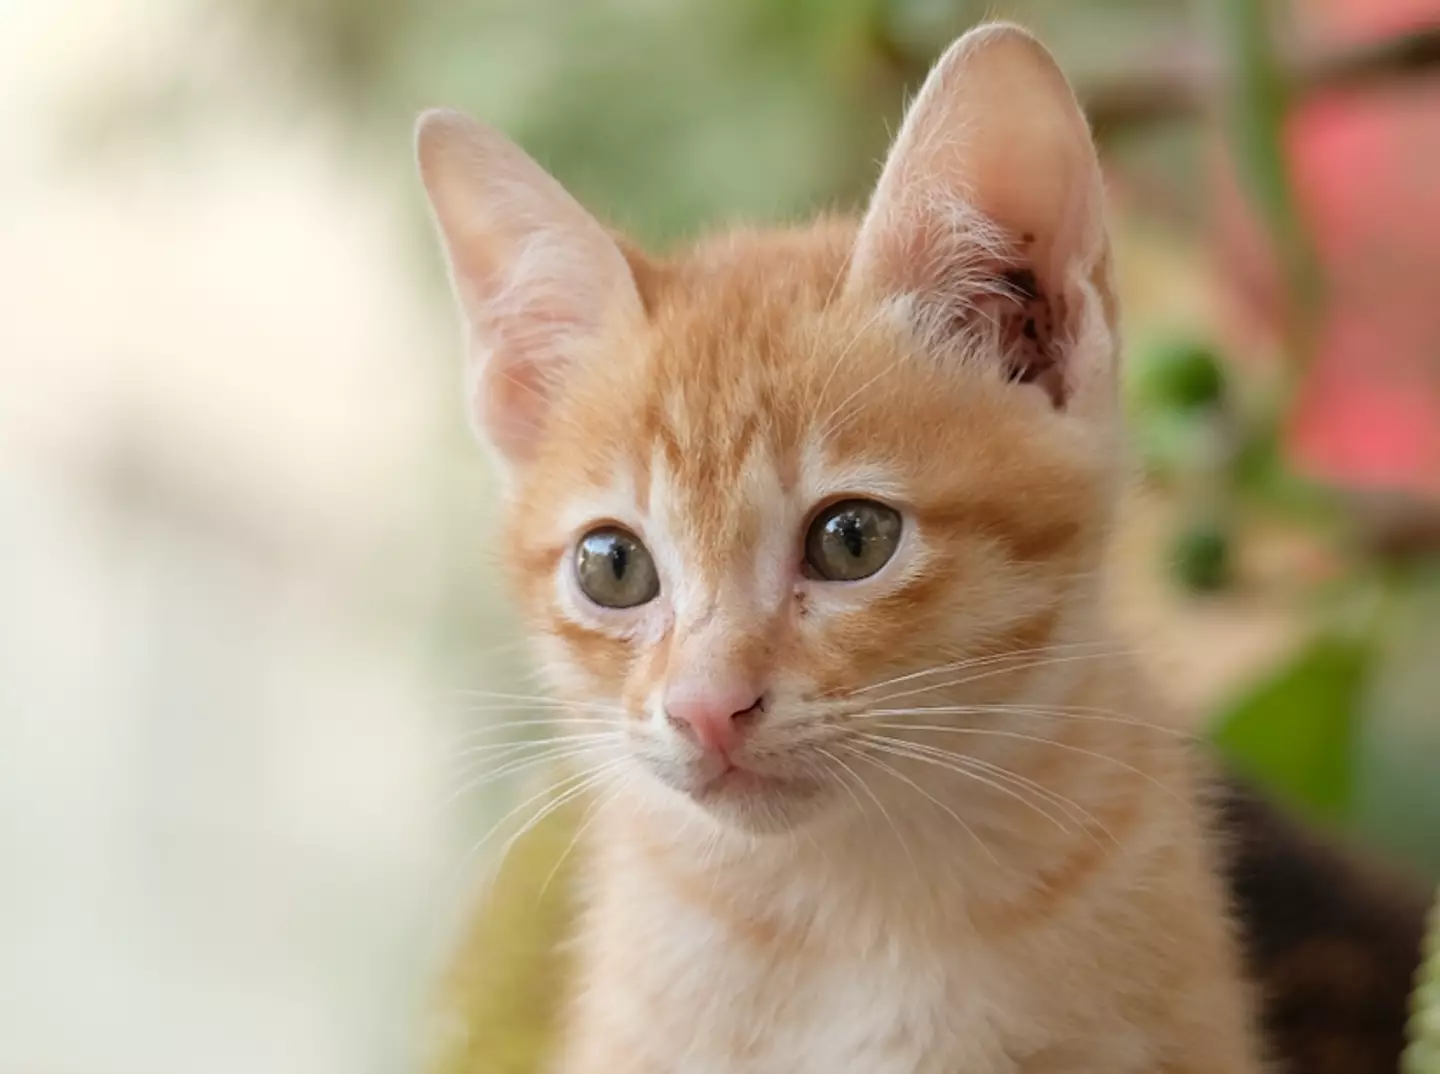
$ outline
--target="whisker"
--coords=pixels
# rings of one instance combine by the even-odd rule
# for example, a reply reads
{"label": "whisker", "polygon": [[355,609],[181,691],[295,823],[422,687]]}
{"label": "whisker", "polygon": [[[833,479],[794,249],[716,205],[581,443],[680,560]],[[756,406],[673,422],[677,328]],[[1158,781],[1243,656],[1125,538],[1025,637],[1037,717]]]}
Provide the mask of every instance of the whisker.
{"label": "whisker", "polygon": [[[1000,863],[989,846],[959,814],[926,791],[914,781],[890,765],[870,755],[866,751],[841,742],[837,747],[865,760],[908,785],[955,820],[961,827],[981,848],[992,863],[999,867]],[[871,748],[879,748],[876,744],[871,743]],[[887,750],[885,752],[897,753],[899,751]]]}
{"label": "whisker", "polygon": [[928,692],[949,689],[992,678],[999,675],[1020,673],[1083,660],[1106,659],[1134,655],[1136,650],[1112,650],[1103,652],[1071,654],[1026,661],[1016,666],[995,668],[940,683],[933,683],[877,698],[875,703],[886,703],[905,697]]}
{"label": "whisker", "polygon": [[589,771],[583,779],[548,803],[504,843],[497,857],[496,876],[501,875],[511,849],[527,834],[564,806],[600,783],[608,776],[611,770],[623,762],[623,758],[618,758]]}
{"label": "whisker", "polygon": [[[791,830],[797,834],[802,834],[809,845],[819,853],[822,860],[828,869],[831,863],[828,852],[824,845],[806,825],[796,829]],[[799,757],[799,761],[806,771],[812,774],[821,785],[825,784],[832,778],[832,774],[814,759],[807,757]]]}
{"label": "whisker", "polygon": [[974,780],[1011,797],[1033,810],[1067,834],[1071,831],[1060,819],[1011,789],[995,783],[963,765],[969,758],[935,748],[893,737],[864,735],[873,747],[918,761],[928,763]]}
{"label": "whisker", "polygon": [[622,781],[608,794],[598,799],[589,806],[564,850],[548,873],[540,889],[537,901],[543,900],[551,883],[559,872],[567,859],[606,806],[614,801],[625,790],[625,785]]}
{"label": "whisker", "polygon": [[481,773],[469,777],[444,802],[442,808],[447,808],[463,796],[506,777],[554,761],[582,755],[588,752],[601,752],[601,743],[582,743],[568,746],[550,746],[539,754],[509,761],[494,768],[485,768]]}
{"label": "whisker", "polygon": [[887,823],[894,833],[918,878],[919,874],[918,864],[914,858],[909,846],[899,828],[883,804],[864,780],[842,760],[823,748],[820,752],[831,759],[849,774],[874,803]]}
{"label": "whisker", "polygon": [[887,686],[896,685],[927,676],[965,670],[1023,657],[1082,648],[1094,647],[1109,644],[1101,641],[1056,643],[1004,652],[976,655],[869,684],[851,692],[850,696],[862,695]]}
{"label": "whisker", "polygon": [[[818,405],[824,400],[835,376],[843,366],[844,361],[868,331],[886,312],[886,307],[881,305],[860,325],[847,345],[841,349],[832,364],[828,375],[815,397]],[[822,428],[817,438],[823,440],[827,432],[825,428],[838,410],[848,404],[855,394],[844,398],[837,408],[831,410],[822,424]]]}
{"label": "whisker", "polygon": [[503,755],[510,752],[562,742],[596,741],[607,738],[621,738],[622,734],[617,728],[607,731],[594,731],[577,734],[564,734],[538,739],[526,739],[469,746],[450,755],[449,760],[456,760],[477,755],[489,755],[486,759],[494,761],[496,754]]}
{"label": "whisker", "polygon": [[970,769],[978,769],[1010,784],[1027,790],[1048,804],[1052,804],[1062,811],[1065,818],[1078,827],[1098,843],[1090,827],[1097,828],[1118,844],[1117,840],[1105,825],[1091,812],[1068,797],[1043,785],[1037,781],[990,761],[925,743],[885,736],[868,736],[890,743],[902,744],[907,748],[922,752],[938,761],[953,762],[966,768],[968,776],[1010,795],[1059,826],[1063,831],[1070,832],[1054,816],[1031,801],[1003,787],[994,785]]}
{"label": "whisker", "polygon": [[[837,783],[846,790],[860,815],[864,815],[864,807],[859,798],[855,795],[852,785],[841,776],[827,769],[834,776]],[[839,764],[838,760],[822,749],[820,753],[834,763]]]}
{"label": "whisker", "polygon": [[[585,706],[556,702],[549,704],[543,704],[536,702],[514,702],[501,701],[497,702],[468,703],[453,707],[450,711],[466,715],[477,715],[490,712],[501,712],[546,714],[573,710],[586,711]],[[596,709],[590,711],[604,711]]]}
{"label": "whisker", "polygon": [[463,695],[487,700],[531,703],[544,706],[561,706],[574,705],[578,707],[620,713],[625,711],[623,707],[613,704],[591,701],[580,703],[566,701],[562,698],[537,694],[523,694],[501,691],[466,689],[457,692]]}
{"label": "whisker", "polygon": [[486,725],[479,728],[474,728],[455,737],[448,745],[452,748],[475,738],[497,732],[519,728],[548,728],[572,724],[597,724],[614,727],[616,721],[611,717],[589,717],[567,716],[560,718],[553,718],[547,715]]}
{"label": "whisker", "polygon": [[961,734],[971,734],[1019,740],[1045,745],[1112,764],[1144,779],[1176,801],[1184,805],[1184,799],[1175,791],[1148,773],[1118,758],[1053,739],[997,728],[882,723],[875,726],[890,730],[928,731]]}
{"label": "whisker", "polygon": [[[569,785],[573,788],[577,780],[583,782],[596,772],[619,763],[623,759],[617,758],[595,769],[588,769],[559,779],[543,788],[514,807],[497,820],[478,841],[471,846],[457,867],[457,873],[462,873],[471,861],[507,823],[527,809],[550,794],[558,792]],[[503,869],[503,855],[495,872],[497,877]]]}
{"label": "whisker", "polygon": [[1051,789],[1036,781],[988,760],[966,756],[966,762],[994,774],[998,778],[1026,787],[1045,800],[1051,802],[1064,811],[1066,816],[1094,838],[1089,829],[1090,825],[1096,827],[1118,845],[1119,841],[1095,815],[1069,797]]}
{"label": "whisker", "polygon": [[1126,716],[1115,710],[1082,706],[1072,709],[1062,706],[1028,705],[1001,703],[995,704],[924,706],[907,708],[872,709],[856,715],[860,718],[875,716],[947,715],[1012,715],[1109,723],[1154,731],[1182,740],[1198,741],[1198,737],[1191,733],[1161,724]]}

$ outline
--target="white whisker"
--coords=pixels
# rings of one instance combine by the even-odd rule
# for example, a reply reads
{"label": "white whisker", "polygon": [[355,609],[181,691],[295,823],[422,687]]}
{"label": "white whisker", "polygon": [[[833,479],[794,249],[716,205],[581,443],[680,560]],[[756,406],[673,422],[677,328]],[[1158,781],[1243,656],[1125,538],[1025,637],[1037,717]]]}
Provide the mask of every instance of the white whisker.
{"label": "white whisker", "polygon": [[[886,312],[887,307],[882,304],[860,325],[847,345],[840,349],[832,364],[827,376],[815,398],[817,406],[823,402],[836,375],[843,366],[844,361],[867,332]],[[839,407],[829,413],[822,423],[817,439],[822,440],[826,437],[828,423]],[[841,401],[840,407],[846,406],[854,394]]]}
{"label": "white whisker", "polygon": [[927,763],[969,778],[1009,796],[1033,810],[1067,834],[1072,830],[1058,818],[1032,801],[1005,787],[995,783],[965,766],[969,758],[932,747],[889,736],[864,735],[863,738],[875,748],[914,760]]}
{"label": "white whisker", "polygon": [[602,746],[598,743],[581,743],[568,746],[550,746],[540,754],[512,760],[495,768],[487,768],[479,774],[469,778],[444,801],[443,808],[447,808],[463,796],[499,780],[550,762],[583,755],[588,752],[601,752]]}
{"label": "white whisker", "polygon": [[1116,710],[1079,706],[1074,709],[1061,706],[1031,705],[998,703],[994,704],[945,705],[887,709],[871,709],[857,715],[858,718],[890,716],[937,715],[1012,715],[1037,718],[1068,719],[1080,722],[1094,721],[1153,731],[1183,740],[1196,741],[1198,737],[1180,729],[1123,715]]}
{"label": "white whisker", "polygon": [[454,747],[473,739],[497,732],[519,728],[551,728],[573,724],[600,725],[615,727],[617,722],[611,717],[579,717],[566,715],[562,718],[553,718],[549,716],[539,716],[527,719],[502,722],[472,729],[455,737],[448,745]]}
{"label": "white whisker", "polygon": [[980,727],[963,727],[927,724],[881,723],[875,726],[889,730],[930,731],[944,733],[969,734],[1019,740],[1045,745],[1112,764],[1144,779],[1178,802],[1185,802],[1178,793],[1148,773],[1118,758],[1053,739],[1004,729]]}
{"label": "white whisker", "polygon": [[1046,810],[1042,810],[1033,802],[976,774],[972,769],[978,769],[1010,784],[1027,790],[1048,804],[1052,804],[1062,811],[1066,819],[1075,824],[1093,840],[1098,841],[1089,828],[1096,827],[1114,842],[1118,842],[1106,826],[1088,810],[1063,794],[1046,787],[1042,784],[993,762],[929,744],[888,736],[876,736],[865,734],[866,738],[877,739],[923,753],[937,762],[953,762],[967,768],[966,775],[1013,797],[1059,826],[1068,833],[1068,829]]}
{"label": "white whisker", "polygon": [[1074,649],[1095,647],[1109,644],[1101,641],[1085,642],[1057,643],[1030,648],[972,656],[948,663],[912,672],[867,685],[851,692],[850,696],[859,696],[886,687],[928,676],[966,670],[1024,657],[1057,652],[1067,652]]}
{"label": "white whisker", "polygon": [[865,781],[848,765],[844,761],[828,751],[821,749],[822,755],[828,757],[850,775],[873,802],[895,835],[918,878],[920,870],[912,852],[901,831],[887,810]]}
{"label": "white whisker", "polygon": [[619,739],[623,736],[619,729],[613,729],[606,731],[593,731],[575,734],[563,734],[537,739],[526,739],[469,746],[453,753],[447,759],[452,761],[484,754],[484,759],[492,761],[498,757],[526,749],[566,742],[597,741],[610,738]]}
{"label": "white whisker", "polygon": [[560,794],[552,801],[548,803],[504,843],[497,857],[496,874],[497,878],[503,871],[504,865],[512,848],[528,833],[538,827],[548,817],[604,780],[614,768],[623,763],[623,758],[617,758],[588,771],[582,780]]}
{"label": "white whisker", "polygon": [[621,706],[591,701],[582,703],[570,702],[562,698],[536,694],[521,694],[501,691],[471,690],[457,691],[463,695],[485,700],[524,703],[530,703],[543,706],[569,706],[618,713],[622,713],[626,710]]}
{"label": "white whisker", "polygon": [[[837,747],[865,760],[908,785],[955,820],[968,835],[979,845],[991,862],[998,867],[1000,863],[989,846],[960,815],[895,768],[872,756],[864,750],[842,742]],[[882,748],[873,742],[869,742],[871,750]],[[899,753],[888,749],[884,752]]]}
{"label": "white whisker", "polygon": [[[462,873],[476,854],[480,852],[507,823],[547,796],[568,787],[572,788],[580,780],[582,785],[593,775],[621,763],[622,758],[616,758],[597,767],[585,770],[559,779],[543,788],[514,807],[497,820],[478,841],[471,846],[456,869],[457,874]],[[503,852],[495,872],[496,877],[503,869]],[[532,820],[517,835],[528,829],[536,821]],[[513,839],[506,844],[506,850],[513,843]]]}
{"label": "white whisker", "polygon": [[933,683],[877,698],[875,703],[885,703],[909,696],[953,688],[1003,675],[1035,670],[1084,660],[1105,659],[1134,655],[1134,650],[1112,650],[1103,652],[1071,654],[1026,661],[1016,666],[995,668],[939,683]]}
{"label": "white whisker", "polygon": [[622,781],[607,795],[602,796],[589,806],[564,850],[553,865],[540,889],[538,899],[543,899],[551,883],[559,872],[567,859],[606,806],[615,800],[624,791],[625,785]]}

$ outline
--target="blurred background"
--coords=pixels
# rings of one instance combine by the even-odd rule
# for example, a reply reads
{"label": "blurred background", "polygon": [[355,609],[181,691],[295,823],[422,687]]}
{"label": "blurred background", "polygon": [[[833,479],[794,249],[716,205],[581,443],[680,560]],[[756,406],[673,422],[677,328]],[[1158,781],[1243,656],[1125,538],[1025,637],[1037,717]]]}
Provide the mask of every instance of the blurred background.
{"label": "blurred background", "polygon": [[[353,1074],[413,1070],[427,1053],[455,1071],[486,1048],[475,998],[499,949],[471,930],[460,1000],[437,1015],[433,995],[492,852],[471,851],[524,785],[498,778],[465,794],[455,743],[506,713],[466,692],[534,689],[494,569],[494,485],[460,418],[458,330],[411,167],[410,120],[427,105],[459,105],[512,134],[600,214],[659,248],[734,219],[785,221],[863,201],[905,97],[949,39],[983,17],[1004,13],[1039,30],[1069,69],[1090,112],[1110,178],[1139,481],[1116,550],[1115,605],[1167,692],[1233,759],[1318,822],[1433,879],[1440,878],[1440,56],[1437,0],[1013,0],[117,0],[9,0],[0,7],[0,1074]],[[514,1022],[547,1003],[548,988],[507,978]],[[540,1044],[506,1044],[516,1071]]]}

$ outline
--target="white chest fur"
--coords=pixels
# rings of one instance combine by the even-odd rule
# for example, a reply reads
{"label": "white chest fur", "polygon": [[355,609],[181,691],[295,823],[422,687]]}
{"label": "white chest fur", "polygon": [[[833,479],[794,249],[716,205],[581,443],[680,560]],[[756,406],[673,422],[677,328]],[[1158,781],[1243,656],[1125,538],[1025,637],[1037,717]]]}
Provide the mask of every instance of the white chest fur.
{"label": "white chest fur", "polygon": [[[692,1074],[1003,1074],[1016,1069],[1007,1056],[1012,1037],[1004,1024],[1006,981],[963,933],[927,936],[876,913],[857,912],[839,900],[812,902],[813,892],[779,891],[737,904],[712,891],[645,899],[632,887],[625,908],[600,924],[601,933],[590,938],[602,948],[581,1006],[581,1032],[616,1036],[632,1070]],[[762,905],[765,916],[751,916]]]}
{"label": "white chest fur", "polygon": [[760,953],[735,949],[695,961],[695,973],[684,975],[688,993],[672,1011],[658,1016],[668,1024],[664,1037],[673,1041],[688,1038],[684,1051],[671,1057],[674,1070],[690,1074],[732,1074],[739,1070],[761,1074],[937,1074],[1009,1071],[982,984],[933,953],[930,958],[916,952],[888,951],[881,947],[862,957],[843,950],[781,966]]}

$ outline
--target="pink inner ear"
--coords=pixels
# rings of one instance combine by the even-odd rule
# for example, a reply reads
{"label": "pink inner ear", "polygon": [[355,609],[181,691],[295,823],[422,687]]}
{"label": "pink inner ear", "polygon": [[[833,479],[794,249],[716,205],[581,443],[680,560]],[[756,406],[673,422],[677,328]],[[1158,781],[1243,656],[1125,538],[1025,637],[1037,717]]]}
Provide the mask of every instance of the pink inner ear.
{"label": "pink inner ear", "polygon": [[452,276],[468,322],[474,369],[472,413],[480,429],[509,461],[520,462],[533,457],[556,387],[586,344],[613,323],[644,318],[628,263],[602,226],[522,150],[493,130],[454,112],[433,112],[423,116],[417,127],[417,149],[422,173],[451,264]]}
{"label": "pink inner ear", "polygon": [[1063,360],[1064,332],[1066,317],[1064,295],[1043,291],[1032,268],[1006,270],[1002,276],[1009,294],[993,300],[1000,326],[999,337],[1008,376],[1015,382],[1035,385],[1045,391],[1054,406],[1063,407],[1066,397]]}
{"label": "pink inner ear", "polygon": [[850,282],[866,292],[914,295],[923,331],[956,338],[983,317],[998,338],[997,358],[1013,380],[1041,387],[1056,405],[1064,405],[1074,373],[1069,367],[1069,346],[1079,327],[1071,322],[1081,311],[1071,284],[1087,276],[1104,255],[1101,179],[1085,120],[1061,72],[1044,48],[1020,29],[1001,25],[975,30],[948,49],[925,83],[890,154],[857,243]]}
{"label": "pink inner ear", "polygon": [[510,363],[486,372],[483,384],[476,389],[477,397],[473,401],[477,416],[499,450],[508,457],[521,460],[531,457],[553,387],[541,367],[533,363]]}
{"label": "pink inner ear", "polygon": [[582,317],[537,295],[523,307],[492,319],[485,331],[491,347],[482,367],[474,401],[477,416],[498,448],[507,456],[520,462],[531,458],[547,418],[550,405],[573,349],[594,328]]}
{"label": "pink inner ear", "polygon": [[[960,212],[964,226],[942,236],[938,231],[891,234],[891,254],[882,264],[895,289],[909,291],[919,303],[921,320],[942,340],[958,339],[982,324],[994,328],[987,336],[1010,381],[1038,386],[1057,408],[1064,405],[1067,393],[1064,360],[1067,338],[1072,335],[1063,288],[1049,285],[1034,265],[1039,246],[1033,233],[1023,232],[1013,244],[999,237],[1001,232],[975,214]],[[907,258],[898,257],[900,250],[912,251]]]}

